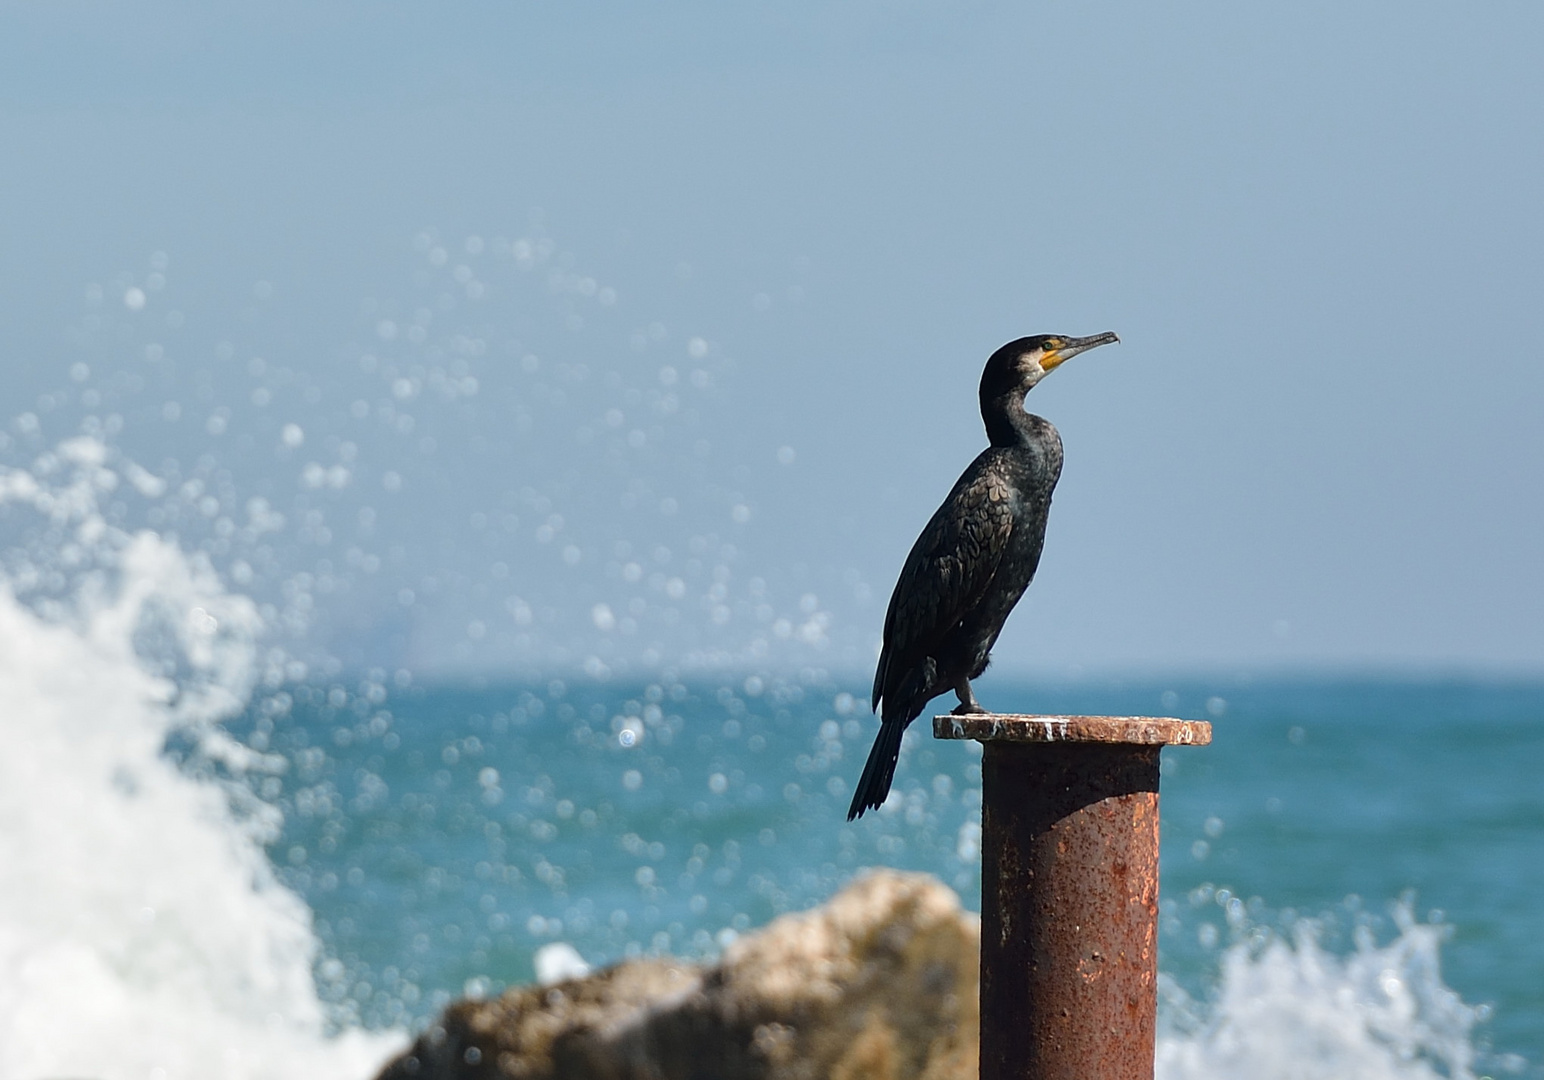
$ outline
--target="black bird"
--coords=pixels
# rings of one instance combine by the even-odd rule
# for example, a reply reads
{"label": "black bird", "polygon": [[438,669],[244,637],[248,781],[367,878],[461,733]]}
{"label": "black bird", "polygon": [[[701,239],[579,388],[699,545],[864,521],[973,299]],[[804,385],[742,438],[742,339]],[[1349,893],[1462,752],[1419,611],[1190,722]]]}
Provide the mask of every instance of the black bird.
{"label": "black bird", "polygon": [[969,683],[983,673],[1005,621],[1033,577],[1041,555],[1051,497],[1063,464],[1062,442],[1053,424],[1023,408],[1025,395],[1049,372],[1077,353],[1119,340],[1109,332],[1083,338],[1043,335],[1021,338],[999,348],[987,361],[980,384],[980,406],[990,444],[965,471],[917,539],[903,567],[888,608],[871,704],[882,723],[847,814],[849,821],[884,802],[890,789],[904,731],[933,698],[953,689],[960,699],[955,714],[984,712]]}

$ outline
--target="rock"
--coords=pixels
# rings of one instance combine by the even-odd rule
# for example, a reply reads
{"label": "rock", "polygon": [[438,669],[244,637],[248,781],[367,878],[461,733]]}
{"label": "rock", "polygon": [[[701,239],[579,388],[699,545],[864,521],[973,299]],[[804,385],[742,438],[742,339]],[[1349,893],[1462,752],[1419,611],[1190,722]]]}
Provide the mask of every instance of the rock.
{"label": "rock", "polygon": [[379,1080],[822,1080],[973,1080],[977,1074],[979,919],[961,910],[956,894],[928,875],[880,871],[861,877],[822,907],[778,918],[763,930],[732,943],[716,965],[704,966],[668,959],[634,960],[550,987],[518,987],[489,1002],[457,1002],[403,1056],[388,1065]]}

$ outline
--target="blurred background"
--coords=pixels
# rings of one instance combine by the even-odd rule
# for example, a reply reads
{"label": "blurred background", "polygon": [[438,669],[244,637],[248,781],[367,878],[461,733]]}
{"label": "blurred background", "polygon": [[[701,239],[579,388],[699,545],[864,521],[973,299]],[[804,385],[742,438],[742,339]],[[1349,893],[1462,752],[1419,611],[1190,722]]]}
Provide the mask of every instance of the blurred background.
{"label": "blurred background", "polygon": [[[988,706],[1212,716],[1219,742],[1167,780],[1165,890],[1188,914],[1167,925],[1171,1046],[1170,1075],[1268,1075],[1204,1049],[1238,1027],[1220,955],[1268,965],[1265,941],[1298,941],[1308,915],[1342,924],[1346,986],[1366,909],[1385,919],[1367,945],[1418,1001],[1470,1002],[1411,1035],[1393,1019],[1357,1034],[1392,1055],[1383,1076],[1472,1075],[1544,1060],[1539,990],[1516,957],[1544,950],[1526,895],[1544,811],[1526,778],[1498,784],[1496,762],[1533,763],[1544,676],[1539,342],[1530,325],[1544,279],[1544,76],[1537,61],[1544,16],[1533,5],[1079,6],[865,2],[723,5],[79,2],[0,2],[0,562],[9,738],[28,750],[0,771],[0,828],[19,887],[0,906],[1,1031],[0,1075],[194,1076],[209,1048],[132,1011],[197,1009],[234,1077],[304,1061],[318,1075],[361,1076],[453,994],[529,980],[536,947],[563,939],[596,964],[650,948],[710,956],[730,933],[827,896],[859,866],[885,862],[938,872],[974,904],[977,760],[910,741],[896,800],[867,825],[838,824],[872,730],[864,705],[889,588],[916,533],[983,441],[974,390],[986,355],[1020,334],[1119,332],[1123,344],[1069,362],[1028,401],[1060,428],[1067,454],[1039,577],[1004,633],[980,693]],[[85,986],[118,1050],[104,1059],[39,1034],[39,1015]],[[1473,742],[1382,775],[1365,745],[1459,730]],[[675,808],[650,792],[683,769],[695,794]],[[1297,1028],[1276,1026],[1259,1061],[1293,1057]],[[1305,989],[1281,1009],[1334,1000],[1328,985]],[[154,841],[186,826],[184,859]]]}

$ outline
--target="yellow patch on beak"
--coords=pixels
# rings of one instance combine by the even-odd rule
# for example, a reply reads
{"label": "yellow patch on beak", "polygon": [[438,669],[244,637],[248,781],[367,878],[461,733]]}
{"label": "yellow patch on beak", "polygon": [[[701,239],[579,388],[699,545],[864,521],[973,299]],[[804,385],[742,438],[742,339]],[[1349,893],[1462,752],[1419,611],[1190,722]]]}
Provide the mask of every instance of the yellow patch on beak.
{"label": "yellow patch on beak", "polygon": [[1040,360],[1040,365],[1043,371],[1048,372],[1059,366],[1063,362],[1064,358],[1055,348],[1048,348],[1043,350]]}

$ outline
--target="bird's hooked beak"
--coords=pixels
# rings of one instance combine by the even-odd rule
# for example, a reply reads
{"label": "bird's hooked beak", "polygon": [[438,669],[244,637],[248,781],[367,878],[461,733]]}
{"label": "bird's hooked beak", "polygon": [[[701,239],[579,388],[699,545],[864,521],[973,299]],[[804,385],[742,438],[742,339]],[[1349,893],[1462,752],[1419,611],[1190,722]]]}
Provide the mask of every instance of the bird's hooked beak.
{"label": "bird's hooked beak", "polygon": [[1043,344],[1040,365],[1043,371],[1048,372],[1072,357],[1096,347],[1111,343],[1118,343],[1119,339],[1113,331],[1080,338],[1052,337]]}

